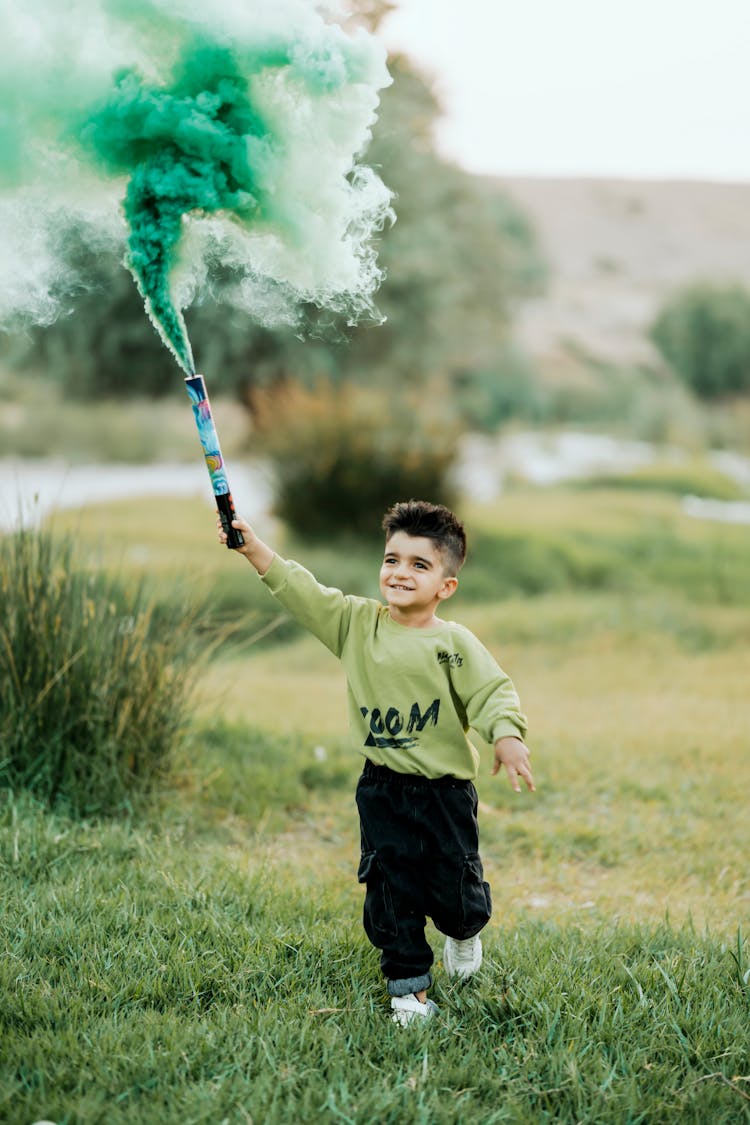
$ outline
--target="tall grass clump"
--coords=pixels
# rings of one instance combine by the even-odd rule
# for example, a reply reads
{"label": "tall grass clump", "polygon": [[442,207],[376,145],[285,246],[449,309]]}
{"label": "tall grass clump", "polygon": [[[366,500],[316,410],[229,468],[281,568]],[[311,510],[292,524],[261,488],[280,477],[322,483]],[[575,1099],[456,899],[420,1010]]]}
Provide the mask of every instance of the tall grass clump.
{"label": "tall grass clump", "polygon": [[190,622],[158,606],[142,588],[127,591],[113,579],[86,570],[76,562],[72,542],[43,531],[24,529],[0,540],[0,785],[29,791],[50,804],[62,803],[76,814],[109,813],[127,806],[150,790],[165,771],[183,728],[189,674]]}

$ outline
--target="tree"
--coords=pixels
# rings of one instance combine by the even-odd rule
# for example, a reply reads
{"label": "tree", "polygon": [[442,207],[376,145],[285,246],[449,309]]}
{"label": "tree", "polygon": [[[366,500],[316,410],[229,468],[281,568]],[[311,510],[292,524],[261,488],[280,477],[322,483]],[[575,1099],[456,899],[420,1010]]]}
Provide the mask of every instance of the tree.
{"label": "tree", "polygon": [[651,338],[666,361],[699,397],[707,400],[748,391],[750,387],[750,292],[740,284],[719,284],[708,282],[698,282],[678,291],[666,303],[657,316],[650,330]]}
{"label": "tree", "polygon": [[452,371],[491,366],[508,341],[514,302],[539,290],[544,280],[544,266],[530,222],[495,182],[468,174],[435,154],[432,132],[440,111],[429,82],[401,55],[389,62],[394,84],[384,92],[378,124],[368,154],[395,194],[396,224],[383,234],[379,258],[387,274],[377,302],[387,319],[383,327],[359,329],[352,341],[350,366],[374,365],[402,380],[451,375]]}

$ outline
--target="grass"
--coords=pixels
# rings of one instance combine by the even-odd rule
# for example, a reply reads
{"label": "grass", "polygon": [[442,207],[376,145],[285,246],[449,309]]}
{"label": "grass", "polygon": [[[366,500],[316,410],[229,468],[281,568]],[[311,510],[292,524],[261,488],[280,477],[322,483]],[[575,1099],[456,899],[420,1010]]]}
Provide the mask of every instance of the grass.
{"label": "grass", "polygon": [[439,970],[434,994],[442,1013],[433,1027],[404,1032],[388,1023],[374,956],[353,921],[359,909],[354,883],[334,870],[284,877],[274,842],[256,838],[248,856],[172,815],[162,827],[71,823],[18,801],[4,810],[3,1017],[2,1121],[31,1121],[42,1115],[59,1122],[373,1121],[412,1122],[509,1121],[739,1121],[747,1114],[747,944],[741,938],[731,943],[687,927],[571,920],[565,925],[528,918],[515,928],[501,920],[488,931],[484,970],[468,987],[449,984]]}
{"label": "grass", "polygon": [[[485,764],[479,782],[483,850],[496,904],[482,971],[470,985],[451,985],[438,962],[434,996],[442,1010],[432,1027],[405,1031],[390,1024],[376,956],[361,932],[357,823],[352,797],[359,763],[347,745],[340,668],[321,646],[297,632],[225,650],[202,669],[191,730],[170,789],[137,818],[82,821],[45,811],[26,796],[6,794],[0,812],[3,908],[0,912],[0,1121],[119,1122],[410,1122],[720,1123],[750,1122],[750,906],[747,729],[750,531],[687,520],[673,495],[649,492],[557,490],[519,493],[466,515],[478,543],[470,565],[486,575],[502,565],[501,536],[548,547],[551,557],[606,555],[608,582],[555,581],[552,562],[540,570],[550,579],[531,597],[514,588],[502,599],[458,596],[450,613],[478,631],[514,677],[529,715],[537,794],[516,796]],[[137,522],[135,505],[65,517],[101,567],[117,567],[136,541],[155,582],[177,599],[225,583],[264,613],[250,568],[214,546],[210,512],[179,506],[172,528]],[[346,553],[347,581],[369,581],[370,560]],[[334,554],[302,554],[296,555],[333,578]]]}
{"label": "grass", "polygon": [[[556,594],[580,595],[574,615],[590,622],[589,602],[603,592],[619,610],[621,595],[672,604],[676,590],[681,601],[676,614],[694,619],[697,605],[735,607],[750,602],[750,575],[746,527],[697,521],[683,512],[678,498],[671,493],[616,489],[583,490],[573,487],[550,490],[518,489],[491,505],[467,506],[463,513],[470,531],[470,556],[461,578],[461,595],[450,607],[459,615],[467,605],[493,606],[518,596],[538,598]],[[236,640],[244,642],[270,627],[273,644],[300,635],[294,624],[278,621],[277,608],[242,560],[229,559],[216,543],[211,509],[199,499],[170,499],[168,526],[162,504],[128,501],[56,514],[54,528],[75,537],[94,567],[143,575],[160,588],[164,599],[183,606],[208,595],[219,627],[232,626]],[[281,527],[262,528],[281,552],[300,559],[325,583],[377,598],[378,556],[382,548],[378,534],[370,545],[350,540],[333,548],[300,543]],[[169,532],[178,528],[179,541]]]}
{"label": "grass", "polygon": [[24,529],[0,541],[0,785],[23,788],[53,803],[63,798],[77,813],[111,812],[154,788],[167,772],[170,754],[184,732],[194,614],[166,613],[146,597],[143,589],[129,589],[100,572],[95,574],[78,562],[72,541]]}
{"label": "grass", "polygon": [[[569,650],[558,641],[497,644],[497,621],[486,629],[490,645],[513,675],[532,723],[531,740],[538,793],[516,797],[499,779],[488,777],[489,753],[479,782],[484,852],[502,918],[520,925],[531,914],[563,924],[585,912],[593,918],[641,919],[658,925],[667,912],[678,925],[694,922],[729,939],[740,925],[750,925],[750,880],[746,868],[750,834],[744,803],[736,797],[750,788],[750,763],[744,750],[750,721],[745,650],[741,643],[695,650],[691,638],[654,633],[648,638],[603,631],[577,637]],[[314,746],[323,745],[331,769],[346,769],[346,750],[341,746],[344,693],[336,662],[308,639],[212,669],[201,689],[202,705],[208,712],[220,698],[222,715],[240,727],[251,722],[265,736],[297,741],[299,774],[314,760]],[[334,865],[341,872],[358,845],[349,807],[320,801],[311,817],[327,839],[308,832],[307,820],[289,825],[286,845],[311,874]],[[206,776],[221,768],[225,790],[240,792],[243,765],[239,748],[235,758],[210,756],[202,763]],[[560,602],[553,600],[535,608],[545,616],[558,613]],[[464,616],[468,623],[479,623],[479,610]],[[350,766],[350,789],[355,781],[356,764]]]}
{"label": "grass", "polygon": [[587,478],[579,483],[579,487],[587,489],[625,489],[631,491],[640,490],[674,494],[680,496],[694,496],[728,501],[745,499],[746,494],[742,487],[724,474],[703,462],[694,463],[678,461],[668,461],[664,463],[657,462],[625,473],[605,473]]}

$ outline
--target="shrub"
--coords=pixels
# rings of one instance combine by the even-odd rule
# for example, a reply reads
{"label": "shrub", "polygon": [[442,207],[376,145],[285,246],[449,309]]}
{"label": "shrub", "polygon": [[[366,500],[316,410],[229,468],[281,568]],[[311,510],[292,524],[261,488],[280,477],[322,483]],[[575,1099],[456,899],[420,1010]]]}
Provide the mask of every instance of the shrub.
{"label": "shrub", "polygon": [[678,292],[665,304],[652,326],[650,336],[664,358],[700,398],[710,399],[750,390],[750,292],[741,285],[716,285],[708,283],[697,283]]}
{"label": "shrub", "polygon": [[172,613],[169,620],[142,589],[128,593],[113,580],[77,567],[71,541],[26,528],[0,542],[0,784],[25,789],[51,804],[62,802],[79,814],[116,811],[150,790],[165,771],[183,727],[189,667],[189,623]]}
{"label": "shrub", "polygon": [[262,401],[259,412],[262,445],[271,462],[275,480],[275,513],[300,535],[311,539],[340,534],[380,535],[380,515],[395,501],[416,497],[451,505],[455,500],[449,477],[456,457],[456,430],[446,423],[422,418],[418,404],[404,400],[391,401],[351,386],[339,388],[326,384],[311,390],[290,384]]}
{"label": "shrub", "polygon": [[538,422],[544,418],[545,403],[536,372],[528,358],[518,352],[508,349],[497,369],[469,369],[457,372],[453,378],[456,405],[470,428],[492,434],[509,420],[516,419]]}

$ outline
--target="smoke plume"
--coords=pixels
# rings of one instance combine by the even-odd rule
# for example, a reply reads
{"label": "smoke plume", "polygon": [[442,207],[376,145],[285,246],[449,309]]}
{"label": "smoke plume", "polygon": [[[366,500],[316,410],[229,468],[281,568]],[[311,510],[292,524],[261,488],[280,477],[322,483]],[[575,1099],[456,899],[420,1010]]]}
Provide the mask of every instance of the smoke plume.
{"label": "smoke plume", "polygon": [[346,34],[315,0],[47,0],[0,0],[0,247],[0,327],[11,328],[20,322],[51,323],[88,282],[66,255],[68,233],[75,228],[97,252],[118,254],[133,274],[156,327],[186,372],[195,370],[181,311],[200,298],[225,300],[265,325],[297,324],[304,302],[330,309],[352,322],[377,315],[372,298],[381,279],[372,239],[390,214],[390,194],[374,171],[361,162],[376,116],[379,90],[389,83],[383,48],[363,30]]}

